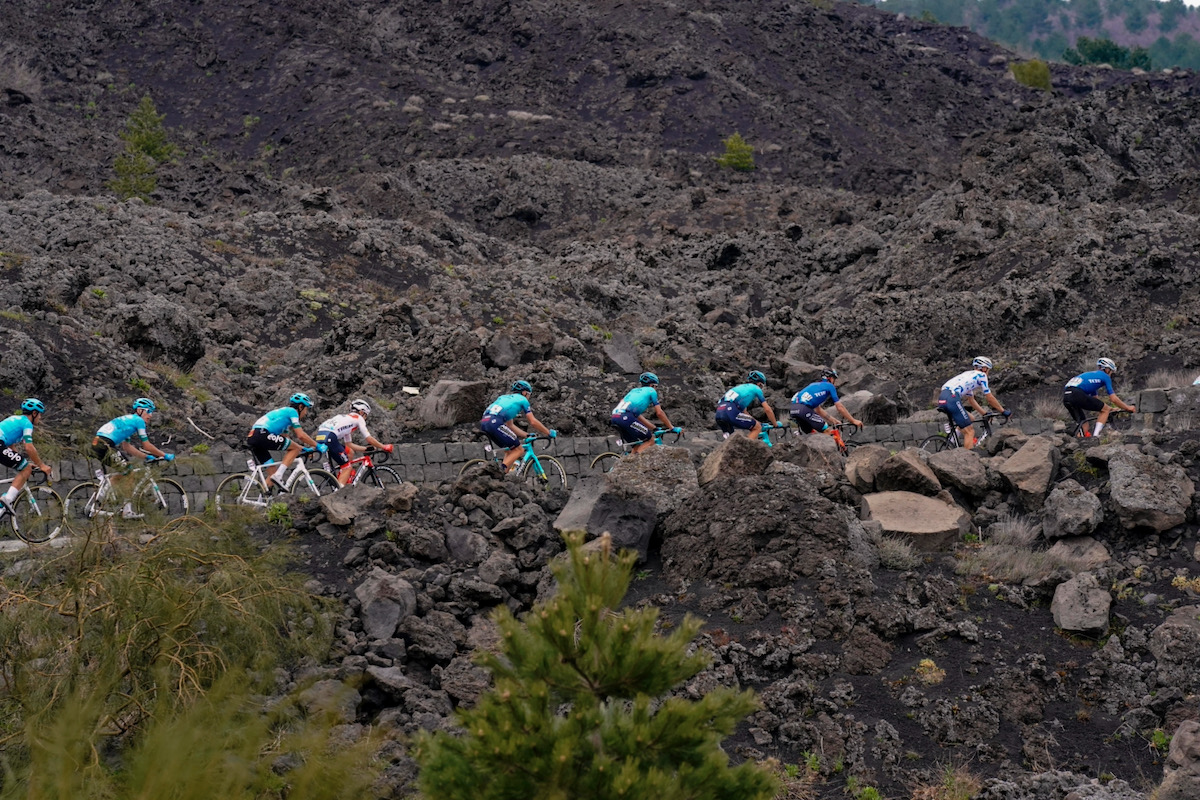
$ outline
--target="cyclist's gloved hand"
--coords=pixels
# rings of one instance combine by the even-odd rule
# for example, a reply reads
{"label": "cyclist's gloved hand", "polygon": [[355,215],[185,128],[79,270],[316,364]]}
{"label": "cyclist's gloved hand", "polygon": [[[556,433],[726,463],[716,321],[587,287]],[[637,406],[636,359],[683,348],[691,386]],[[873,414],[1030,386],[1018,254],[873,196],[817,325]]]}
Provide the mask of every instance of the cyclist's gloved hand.
{"label": "cyclist's gloved hand", "polygon": [[171,453],[164,453],[163,459],[169,462],[175,460],[175,454]]}
{"label": "cyclist's gloved hand", "polygon": [[549,438],[552,439],[556,439],[558,435],[558,434],[557,430],[553,429],[551,429],[549,433]]}
{"label": "cyclist's gloved hand", "polygon": [[156,460],[156,457],[148,453],[145,457],[145,461],[146,463],[150,463]]}
{"label": "cyclist's gloved hand", "polygon": [[670,430],[674,434],[681,434],[683,430],[681,427],[676,426]]}
{"label": "cyclist's gloved hand", "polygon": [[1006,409],[1002,412],[1004,417],[1008,418],[1012,416],[1012,411],[1008,409]]}
{"label": "cyclist's gloved hand", "polygon": [[392,453],[394,448],[394,444],[388,444],[383,447],[384,451],[388,453]]}
{"label": "cyclist's gloved hand", "polygon": [[320,453],[326,453],[329,447],[324,443],[318,443],[316,447],[316,451]]}

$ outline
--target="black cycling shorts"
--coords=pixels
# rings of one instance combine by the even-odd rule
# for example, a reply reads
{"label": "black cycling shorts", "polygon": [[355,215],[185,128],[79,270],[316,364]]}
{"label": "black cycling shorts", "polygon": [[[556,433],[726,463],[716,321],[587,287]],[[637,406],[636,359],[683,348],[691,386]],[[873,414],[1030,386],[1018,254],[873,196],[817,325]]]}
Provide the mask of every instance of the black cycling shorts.
{"label": "black cycling shorts", "polygon": [[332,464],[335,468],[339,468],[348,463],[350,459],[345,446],[340,440],[335,432],[326,430],[319,430],[314,438],[315,442],[327,445],[327,453]]}
{"label": "black cycling shorts", "polygon": [[28,460],[23,454],[13,450],[11,447],[4,447],[0,452],[0,465],[6,466],[14,470],[19,471],[29,464]]}
{"label": "black cycling shorts", "polygon": [[129,461],[119,447],[110,440],[104,437],[96,437],[92,450],[94,456],[106,470],[125,471],[129,465]]}
{"label": "black cycling shorts", "polygon": [[272,459],[271,450],[284,450],[289,446],[290,440],[281,434],[273,434],[262,428],[253,428],[247,438],[247,446],[250,450],[256,462],[261,465],[266,463]]}
{"label": "black cycling shorts", "polygon": [[790,415],[792,420],[796,422],[803,433],[824,432],[829,426],[825,419],[818,414],[815,409],[801,403],[797,403],[790,406]]}
{"label": "black cycling shorts", "polygon": [[1072,419],[1078,422],[1085,420],[1088,412],[1097,412],[1102,410],[1106,404],[1098,396],[1089,394],[1074,386],[1064,388],[1063,403],[1071,415]]}

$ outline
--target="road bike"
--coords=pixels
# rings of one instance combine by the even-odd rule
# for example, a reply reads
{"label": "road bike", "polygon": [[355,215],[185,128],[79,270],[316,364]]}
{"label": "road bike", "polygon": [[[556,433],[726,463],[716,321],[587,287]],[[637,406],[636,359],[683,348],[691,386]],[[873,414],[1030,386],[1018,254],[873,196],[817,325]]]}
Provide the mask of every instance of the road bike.
{"label": "road bike", "polygon": [[[1074,438],[1091,438],[1095,424],[1100,414],[1087,415],[1083,420],[1073,423],[1069,435]],[[1132,412],[1114,408],[1110,412],[1106,427],[1110,427],[1115,430],[1124,430],[1128,421],[1132,416]]]}
{"label": "road bike", "polygon": [[[559,461],[548,455],[538,456],[535,451],[535,443],[539,441],[547,441],[547,449],[554,440],[547,436],[529,435],[522,441],[525,446],[523,456],[512,466],[515,474],[527,481],[535,488],[542,490],[558,489],[565,490],[567,486],[566,470]],[[493,447],[491,440],[485,438],[484,449],[488,455],[484,458],[468,460],[460,470],[460,475],[464,474],[470,469],[483,465],[494,463],[499,464],[503,463],[503,453]],[[476,436],[486,436],[484,433]]]}
{"label": "road bike", "polygon": [[120,516],[129,519],[158,519],[163,521],[187,515],[189,511],[188,496],[182,485],[172,479],[155,476],[154,465],[167,460],[162,458],[150,458],[130,471],[137,477],[128,498],[121,497],[113,484],[112,476],[101,468],[95,471],[97,481],[78,484],[69,491],[64,500],[64,514],[69,524],[82,523],[100,517]]}
{"label": "road bike", "polygon": [[[0,524],[8,527],[15,536],[28,543],[42,543],[54,538],[64,531],[64,500],[49,485],[49,480],[43,471],[35,470],[18,493],[12,504],[14,515],[4,512]],[[12,479],[0,481],[0,487],[11,486]]]}
{"label": "road bike", "polygon": [[[859,444],[856,442],[847,440],[860,430],[859,426],[846,422],[832,426],[833,429],[837,431],[837,435],[832,437],[836,444],[841,455],[845,457]],[[829,435],[828,430],[823,432],[818,431],[814,431],[813,435],[823,434],[824,435]],[[806,435],[797,427],[795,436],[801,436]],[[847,429],[849,433],[842,435]]]}
{"label": "road bike", "polygon": [[[617,447],[621,448],[621,452],[605,452],[595,457],[590,465],[591,469],[599,468],[603,473],[609,473],[620,459],[631,454],[633,448],[637,443],[628,443],[619,438],[615,442]],[[679,441],[683,434],[682,429],[660,428],[653,430],[654,442],[656,446],[663,446],[663,436],[667,434],[673,434],[675,438],[671,440],[672,444]]]}
{"label": "road bike", "polygon": [[[960,432],[950,416],[949,411],[939,408],[938,411],[946,415],[946,420],[943,424],[945,432],[927,437],[920,444],[920,449],[929,452],[935,452],[962,447],[962,441]],[[999,425],[1006,425],[1010,418],[1001,412],[992,411],[984,414],[981,419],[977,421],[981,429],[976,441],[976,446],[983,443],[987,438],[993,434],[992,421],[999,418]]]}
{"label": "road bike", "polygon": [[[389,485],[397,485],[403,481],[398,472],[392,468],[382,465],[392,456],[388,451],[373,448],[369,448],[357,457],[348,461],[346,465],[355,470],[346,485],[352,485],[363,483],[383,488]],[[330,467],[330,473],[336,476],[341,470]]]}
{"label": "road bike", "polygon": [[[259,465],[251,458],[246,460],[249,472],[230,475],[219,484],[213,499],[213,505],[218,513],[222,513],[237,505],[266,509],[274,500],[264,468],[276,464],[273,460]],[[306,447],[293,462],[289,472],[282,481],[282,491],[303,501],[334,493],[340,488],[334,475],[323,469],[307,467],[306,461],[314,456],[317,451]]]}

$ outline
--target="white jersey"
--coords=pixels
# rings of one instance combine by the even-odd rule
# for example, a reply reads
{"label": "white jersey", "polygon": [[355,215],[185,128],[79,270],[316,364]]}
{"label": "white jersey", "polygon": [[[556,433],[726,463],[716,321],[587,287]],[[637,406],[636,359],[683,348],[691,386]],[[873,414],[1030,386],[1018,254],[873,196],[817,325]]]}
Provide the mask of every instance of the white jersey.
{"label": "white jersey", "polygon": [[365,420],[360,414],[352,413],[337,415],[326,420],[319,426],[318,432],[325,431],[334,433],[341,442],[349,442],[355,430],[360,431],[364,440],[371,436],[365,424]]}
{"label": "white jersey", "polygon": [[976,388],[981,389],[984,396],[990,394],[987,375],[982,370],[969,370],[953,377],[941,386],[943,391],[948,390],[956,397],[973,394]]}

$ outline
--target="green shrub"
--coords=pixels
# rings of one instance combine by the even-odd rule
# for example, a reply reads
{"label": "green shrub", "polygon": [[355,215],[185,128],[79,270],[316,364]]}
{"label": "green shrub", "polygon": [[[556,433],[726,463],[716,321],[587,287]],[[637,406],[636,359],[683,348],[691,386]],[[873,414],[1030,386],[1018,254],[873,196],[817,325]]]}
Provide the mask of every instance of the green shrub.
{"label": "green shrub", "polygon": [[1075,47],[1066,49],[1063,53],[1063,59],[1068,63],[1077,65],[1100,64],[1107,64],[1117,69],[1129,70],[1135,68],[1150,70],[1152,64],[1149,51],[1144,47],[1125,48],[1106,38],[1092,38],[1080,36],[1076,42]]}
{"label": "green shrub", "polygon": [[753,147],[747,143],[739,133],[735,133],[723,141],[725,152],[716,159],[719,166],[740,171],[752,171],[755,167],[753,152]]}
{"label": "green shrub", "polygon": [[115,179],[109,182],[109,186],[123,201],[136,196],[147,202],[157,185],[155,174],[158,163],[171,159],[178,153],[178,149],[168,140],[167,132],[162,123],[166,115],[159,115],[151,98],[146,94],[127,121],[125,129],[119,135],[125,145],[124,152],[118,156],[114,164]]}
{"label": "green shrub", "polygon": [[292,521],[289,508],[287,504],[283,502],[274,502],[269,505],[266,512],[266,518],[268,522],[283,527],[292,527]]}
{"label": "green shrub", "polygon": [[1016,80],[1023,85],[1032,88],[1048,91],[1052,88],[1049,68],[1045,61],[1034,59],[1026,62],[1011,65],[1011,70]]}

